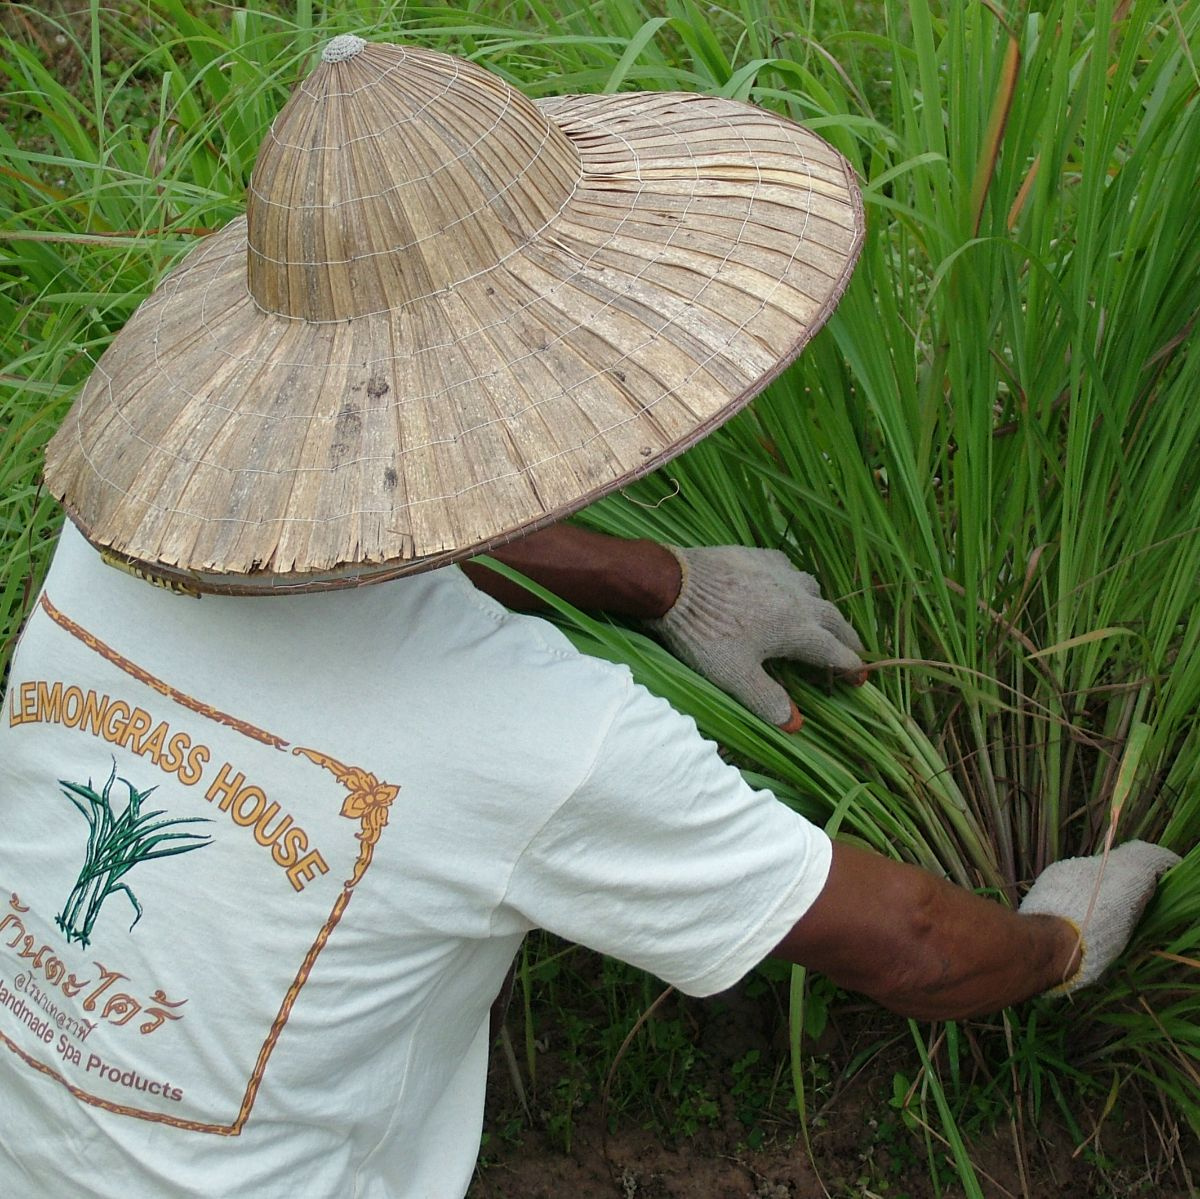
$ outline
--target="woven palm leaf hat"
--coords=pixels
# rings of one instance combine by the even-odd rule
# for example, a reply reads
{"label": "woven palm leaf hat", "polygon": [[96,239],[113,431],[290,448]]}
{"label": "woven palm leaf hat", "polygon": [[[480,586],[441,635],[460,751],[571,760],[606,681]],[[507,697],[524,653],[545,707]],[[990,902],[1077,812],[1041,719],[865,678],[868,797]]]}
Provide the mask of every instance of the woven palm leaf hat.
{"label": "woven palm leaf hat", "polygon": [[259,151],[245,214],[199,244],[146,300],[103,355],[47,453],[46,480],[90,542],[155,578],[214,592],[250,594],[354,585],[459,560],[551,523],[667,461],[737,412],[793,359],[828,316],[847,283],[863,236],[862,204],[851,169],[835,150],[798,125],[742,102],[674,92],[530,99],[493,74],[456,56],[340,35],[289,99]]}

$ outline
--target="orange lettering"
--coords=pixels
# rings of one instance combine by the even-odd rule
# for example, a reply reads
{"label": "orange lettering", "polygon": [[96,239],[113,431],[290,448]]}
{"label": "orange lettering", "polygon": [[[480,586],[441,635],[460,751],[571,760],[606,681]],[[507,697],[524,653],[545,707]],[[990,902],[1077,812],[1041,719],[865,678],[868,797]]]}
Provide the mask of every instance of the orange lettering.
{"label": "orange lettering", "polygon": [[279,811],[279,804],[273,801],[262,813],[256,823],[254,831],[255,839],[264,847],[273,846],[278,839],[292,824],[292,818],[285,814],[277,823],[274,829],[268,832],[267,827],[270,821]]}
{"label": "orange lettering", "polygon": [[[259,788],[255,786],[248,786],[238,791],[232,802],[230,813],[236,823],[243,826],[253,825],[257,820],[266,802],[265,793]],[[254,806],[247,811],[246,800],[252,802]]]}
{"label": "orange lettering", "polygon": [[10,725],[14,726],[30,721],[34,719],[36,699],[36,685],[32,682],[22,682],[19,687],[17,693],[20,698],[20,703],[13,702],[10,711]]}
{"label": "orange lettering", "polygon": [[[187,785],[193,785],[201,779],[204,765],[210,760],[211,754],[209,749],[202,745],[196,745],[187,752],[187,765],[185,769],[180,769],[178,773],[179,781]],[[184,748],[188,743],[188,738],[182,733],[177,737],[182,737]],[[176,741],[173,737],[172,744]]]}
{"label": "orange lettering", "polygon": [[151,726],[153,722],[150,714],[143,709],[139,707],[133,710],[121,734],[119,739],[116,743],[124,747],[130,748],[136,753],[140,753],[140,738]]}
{"label": "orange lettering", "polygon": [[162,751],[169,727],[165,721],[159,723],[147,737],[143,738],[137,750],[140,755],[150,757],[156,766],[162,766]]}
{"label": "orange lettering", "polygon": [[328,872],[328,866],[319,852],[314,850],[307,854],[294,865],[287,870],[287,875],[295,890],[301,891],[307,881],[311,880],[314,874],[318,871],[323,874]]}
{"label": "orange lettering", "polygon": [[252,829],[255,841],[265,848],[269,848],[274,862],[285,871],[294,891],[300,891],[319,874],[327,873],[329,868],[323,856],[316,850],[309,850],[309,838],[304,829],[295,825],[291,816],[282,812],[278,802],[269,802],[265,791],[258,786],[246,784],[245,775],[226,762],[221,767],[215,780],[211,782],[206,792],[206,799],[217,804],[239,826]]}
{"label": "orange lettering", "polygon": [[120,737],[124,730],[126,722],[131,714],[131,710],[127,704],[120,700],[111,702],[104,715],[103,726],[101,733],[105,740],[115,744],[119,743]]}
{"label": "orange lettering", "polygon": [[217,779],[210,785],[205,795],[206,799],[211,802],[221,796],[219,806],[222,810],[227,811],[234,798],[245,782],[245,775],[240,772],[231,778],[229,773],[233,770],[229,763],[224,763],[220,769]]}
{"label": "orange lettering", "polygon": [[111,702],[109,696],[99,697],[94,690],[89,690],[85,698],[83,711],[80,718],[79,727],[89,732],[94,736],[101,736],[106,713]]}
{"label": "orange lettering", "polygon": [[62,712],[62,722],[68,726],[74,728],[79,724],[85,704],[84,696],[80,688],[76,686],[69,686],[63,695]]}
{"label": "orange lettering", "polygon": [[55,682],[51,688],[44,681],[40,681],[36,684],[37,690],[37,699],[38,719],[45,722],[61,723],[62,686],[61,682]]}

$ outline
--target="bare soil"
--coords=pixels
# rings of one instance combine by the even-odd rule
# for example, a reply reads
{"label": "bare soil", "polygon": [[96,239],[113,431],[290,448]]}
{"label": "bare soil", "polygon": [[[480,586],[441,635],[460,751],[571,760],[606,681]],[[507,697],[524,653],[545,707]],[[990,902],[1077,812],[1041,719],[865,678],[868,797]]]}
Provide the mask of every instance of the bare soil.
{"label": "bare soil", "polygon": [[[525,1115],[499,1042],[493,1055],[484,1148],[468,1199],[941,1199],[964,1196],[946,1148],[936,1143],[940,1125],[931,1115],[935,1182],[921,1128],[906,1122],[893,1101],[895,1076],[914,1074],[914,1055],[905,1024],[876,1008],[852,1003],[835,1011],[821,1040],[811,1046],[817,1077],[807,1098],[809,1143],[788,1103],[786,1021],[775,996],[747,997],[736,992],[705,1003],[674,997],[659,1015],[664,1020],[681,1020],[693,1036],[699,1065],[692,1082],[716,1099],[716,1112],[692,1131],[671,1104],[640,1105],[635,1101],[619,1112],[593,1089],[570,1115],[569,1145],[551,1099],[574,1067],[555,1047],[559,1039],[539,1015],[545,1046],[538,1054],[538,1088]],[[1199,1194],[1200,1148],[1190,1134],[1140,1106],[1123,1113],[1120,1101],[1097,1126],[1088,1112],[1072,1113],[1089,1139],[1082,1146],[1053,1110],[1044,1112],[1038,1127],[1027,1112],[994,1112],[967,1147],[985,1199],[1188,1199]],[[756,1050],[764,1078],[775,1068],[779,1086],[760,1110],[748,1112],[737,1096],[738,1068]],[[510,1032],[519,1032],[510,1013]]]}
{"label": "bare soil", "polygon": [[[847,1095],[812,1139],[812,1157],[794,1130],[755,1150],[745,1146],[742,1129],[725,1125],[680,1142],[667,1141],[659,1131],[627,1126],[607,1134],[597,1112],[580,1112],[569,1153],[543,1129],[529,1129],[519,1141],[484,1156],[467,1199],[806,1199],[827,1196],[831,1199],[955,1199],[965,1193],[947,1174],[940,1191],[916,1157],[923,1151],[916,1143],[898,1155],[878,1141],[880,1126],[861,1096]],[[1068,1140],[1036,1140],[1029,1163],[1020,1166],[1011,1128],[1001,1128],[969,1148],[985,1199],[1130,1199],[1139,1195],[1161,1199],[1190,1199],[1198,1193],[1177,1161],[1173,1168],[1149,1161],[1139,1147],[1121,1149],[1115,1160],[1136,1164],[1105,1168],[1077,1155]],[[1129,1128],[1108,1140],[1130,1142]],[[1198,1162],[1192,1151],[1191,1174],[1194,1178]]]}

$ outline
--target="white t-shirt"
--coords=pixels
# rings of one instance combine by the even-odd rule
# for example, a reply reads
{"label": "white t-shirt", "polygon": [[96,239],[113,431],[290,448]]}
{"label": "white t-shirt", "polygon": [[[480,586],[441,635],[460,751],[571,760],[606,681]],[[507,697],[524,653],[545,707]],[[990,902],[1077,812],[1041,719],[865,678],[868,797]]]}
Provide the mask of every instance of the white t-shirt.
{"label": "white t-shirt", "polygon": [[0,1090],[0,1195],[21,1199],[59,1196],[458,1199],[469,1184],[481,1130],[489,1005],[525,932],[539,926],[629,961],[698,996],[728,988],[777,943],[825,885],[829,839],[767,794],[751,791],[687,719],[634,684],[627,670],[582,656],[546,621],[508,614],[452,568],[350,591],[264,598],[177,597],[109,568],[68,525],[42,595],[21,637],[0,717]]}

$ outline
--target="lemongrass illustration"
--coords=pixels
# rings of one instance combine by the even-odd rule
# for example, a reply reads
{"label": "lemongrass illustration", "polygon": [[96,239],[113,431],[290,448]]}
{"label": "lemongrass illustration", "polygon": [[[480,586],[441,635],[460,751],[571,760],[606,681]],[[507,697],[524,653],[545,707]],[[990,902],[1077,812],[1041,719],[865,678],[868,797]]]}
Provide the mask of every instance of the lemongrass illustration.
{"label": "lemongrass illustration", "polygon": [[[85,860],[73,888],[56,922],[70,941],[77,941],[86,947],[90,942],[92,930],[102,906],[112,894],[123,892],[136,912],[130,930],[142,917],[142,907],[133,891],[121,879],[139,863],[189,852],[209,844],[212,839],[192,832],[165,832],[188,823],[208,823],[207,818],[156,819],[165,814],[165,809],[142,811],[142,804],[157,788],[140,791],[125,778],[117,779],[115,759],[112,771],[99,794],[93,787],[90,777],[86,785],[59,779],[61,790],[88,822],[89,829]],[[111,794],[115,782],[123,782],[128,792],[124,809],[119,815],[114,812]]]}

